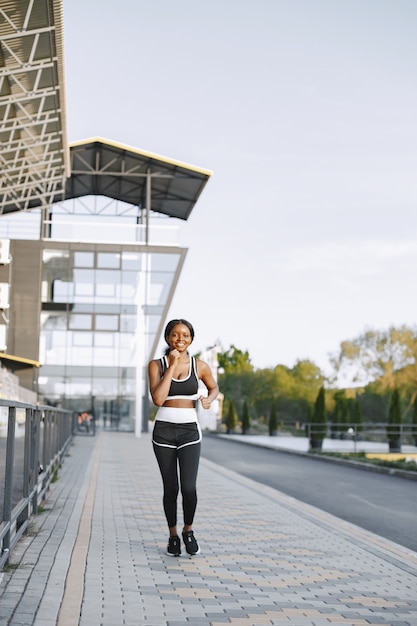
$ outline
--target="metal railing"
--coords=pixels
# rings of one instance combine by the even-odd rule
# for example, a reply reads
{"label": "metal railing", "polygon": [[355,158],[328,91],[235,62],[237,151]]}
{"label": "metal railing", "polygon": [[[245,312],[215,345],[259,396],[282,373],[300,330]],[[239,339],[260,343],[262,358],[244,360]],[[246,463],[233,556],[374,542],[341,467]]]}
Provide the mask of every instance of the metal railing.
{"label": "metal railing", "polygon": [[31,516],[37,513],[39,504],[44,498],[46,492],[55,476],[64,455],[71,442],[76,422],[73,412],[47,406],[43,406],[8,400],[0,400],[0,410],[3,416],[0,434],[0,571],[8,561],[11,552],[23,534],[28,529]]}

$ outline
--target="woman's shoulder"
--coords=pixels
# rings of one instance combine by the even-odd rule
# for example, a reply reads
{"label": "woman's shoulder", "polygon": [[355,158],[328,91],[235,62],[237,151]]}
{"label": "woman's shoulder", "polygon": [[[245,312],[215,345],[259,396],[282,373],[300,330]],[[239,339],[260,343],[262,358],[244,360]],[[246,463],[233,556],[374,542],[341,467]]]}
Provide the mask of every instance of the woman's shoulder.
{"label": "woman's shoulder", "polygon": [[148,366],[149,368],[157,366],[159,368],[160,368],[164,361],[164,357],[160,357],[160,358],[153,359],[150,361],[149,362]]}

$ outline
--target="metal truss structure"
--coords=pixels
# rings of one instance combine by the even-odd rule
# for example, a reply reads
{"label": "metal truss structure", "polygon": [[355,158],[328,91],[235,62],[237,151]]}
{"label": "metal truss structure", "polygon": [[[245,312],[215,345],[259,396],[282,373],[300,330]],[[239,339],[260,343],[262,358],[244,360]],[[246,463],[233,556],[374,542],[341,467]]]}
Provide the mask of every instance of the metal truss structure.
{"label": "metal truss structure", "polygon": [[100,138],[81,141],[68,145],[66,134],[66,117],[63,36],[63,0],[0,0],[0,215],[37,208],[41,209],[46,220],[49,207],[62,201],[93,195],[107,197],[136,207],[141,222],[148,225],[150,213],[187,220],[211,174],[209,171],[165,157]]}
{"label": "metal truss structure", "polygon": [[1,0],[0,7],[0,214],[40,207],[45,208],[64,191],[66,178],[70,175],[69,150],[66,137],[65,93],[63,54],[63,19],[62,0]]}
{"label": "metal truss structure", "polygon": [[152,212],[184,220],[188,218],[211,174],[210,171],[162,156],[101,138],[93,138],[70,144],[71,177],[66,181],[64,200],[91,195],[96,195],[114,199],[126,204],[135,206],[147,213]]}

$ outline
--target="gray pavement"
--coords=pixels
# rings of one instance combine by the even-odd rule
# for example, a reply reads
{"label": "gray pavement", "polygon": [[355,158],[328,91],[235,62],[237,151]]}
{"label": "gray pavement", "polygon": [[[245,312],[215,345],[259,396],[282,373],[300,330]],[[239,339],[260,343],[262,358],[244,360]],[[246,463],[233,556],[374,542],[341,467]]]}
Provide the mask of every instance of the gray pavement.
{"label": "gray pavement", "polygon": [[96,437],[76,437],[60,470],[58,481],[52,485],[43,512],[35,518],[28,536],[23,538],[13,556],[14,567],[0,575],[0,626],[56,626],[178,626],[188,624],[192,626],[263,626],[277,624],[321,626],[362,625],[417,626],[417,554],[283,494],[202,459],[199,476],[199,502],[194,528],[203,553],[190,558],[184,553],[179,559],[165,555],[167,531],[162,509],[162,485],[148,433],[137,440],[132,434],[100,432]]}

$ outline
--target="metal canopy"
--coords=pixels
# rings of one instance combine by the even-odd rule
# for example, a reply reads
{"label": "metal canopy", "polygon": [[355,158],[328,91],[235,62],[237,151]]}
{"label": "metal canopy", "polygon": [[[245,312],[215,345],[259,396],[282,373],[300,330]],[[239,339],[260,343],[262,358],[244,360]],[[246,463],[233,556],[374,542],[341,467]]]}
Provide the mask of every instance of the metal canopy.
{"label": "metal canopy", "polygon": [[0,13],[0,214],[48,205],[59,190],[63,189],[65,180],[69,175],[69,155],[66,137],[66,130],[63,55],[63,21],[62,0],[1,0]]}
{"label": "metal canopy", "polygon": [[96,138],[70,144],[71,175],[66,184],[64,200],[89,195],[102,195],[172,217],[186,220],[189,216],[211,174],[209,171],[158,155],[100,138]]}

